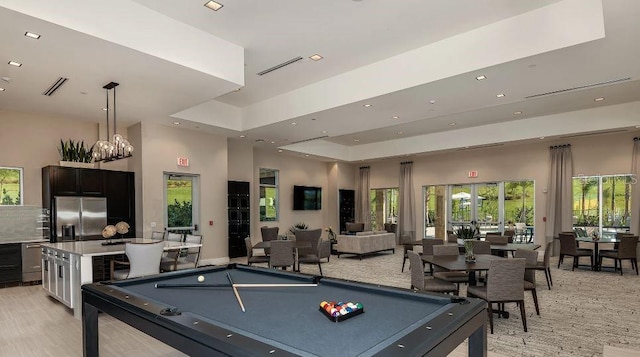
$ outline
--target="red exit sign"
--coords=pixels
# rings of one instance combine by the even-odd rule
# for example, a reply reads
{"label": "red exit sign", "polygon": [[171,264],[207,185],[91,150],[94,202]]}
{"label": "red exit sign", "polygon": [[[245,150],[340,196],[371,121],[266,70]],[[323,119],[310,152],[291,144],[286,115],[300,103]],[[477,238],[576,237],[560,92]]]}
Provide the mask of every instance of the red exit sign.
{"label": "red exit sign", "polygon": [[477,178],[478,176],[478,171],[469,171],[468,173],[468,177],[471,178]]}
{"label": "red exit sign", "polygon": [[177,164],[178,166],[187,167],[189,166],[189,159],[185,157],[178,157],[177,160]]}

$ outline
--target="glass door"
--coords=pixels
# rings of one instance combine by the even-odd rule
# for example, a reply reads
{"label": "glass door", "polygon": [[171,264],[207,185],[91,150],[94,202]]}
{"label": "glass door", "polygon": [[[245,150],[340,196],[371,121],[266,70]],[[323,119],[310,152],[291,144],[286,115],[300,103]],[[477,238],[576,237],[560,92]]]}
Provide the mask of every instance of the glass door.
{"label": "glass door", "polygon": [[442,238],[446,237],[446,190],[447,187],[443,185],[437,186],[423,186],[424,212],[424,237],[433,237]]}
{"label": "glass door", "polygon": [[373,230],[384,230],[384,223],[397,224],[398,202],[398,196],[399,188],[386,188],[384,189],[374,189],[370,190],[371,222]]}
{"label": "glass door", "polygon": [[453,185],[449,187],[450,189],[449,200],[451,209],[450,211],[451,215],[449,221],[450,230],[455,230],[465,225],[468,225],[474,216],[472,213],[472,208],[475,212],[472,203],[471,185]]}
{"label": "glass door", "polygon": [[503,201],[499,199],[500,195],[499,185],[496,183],[485,183],[475,185],[476,196],[475,194],[476,212],[475,221],[476,221],[482,235],[488,232],[496,232],[502,230],[502,219],[500,213],[503,210],[499,209]]}
{"label": "glass door", "polygon": [[198,202],[199,192],[199,176],[194,175],[164,173],[165,189],[164,188],[165,207],[165,226],[168,231],[197,234],[199,232],[199,206]]}

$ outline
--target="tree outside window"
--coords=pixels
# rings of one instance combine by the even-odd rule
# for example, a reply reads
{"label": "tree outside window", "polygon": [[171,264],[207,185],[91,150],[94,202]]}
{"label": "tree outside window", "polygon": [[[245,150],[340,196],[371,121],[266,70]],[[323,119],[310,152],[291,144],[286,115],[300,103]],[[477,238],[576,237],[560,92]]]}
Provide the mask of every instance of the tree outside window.
{"label": "tree outside window", "polygon": [[22,205],[22,168],[0,167],[0,205]]}

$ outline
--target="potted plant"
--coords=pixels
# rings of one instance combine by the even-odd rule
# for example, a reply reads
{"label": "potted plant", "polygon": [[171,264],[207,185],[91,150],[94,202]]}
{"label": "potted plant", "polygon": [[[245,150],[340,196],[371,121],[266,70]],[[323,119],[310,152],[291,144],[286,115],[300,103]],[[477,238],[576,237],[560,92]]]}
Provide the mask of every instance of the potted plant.
{"label": "potted plant", "polygon": [[295,231],[300,230],[304,230],[308,229],[308,225],[302,222],[297,222],[299,223],[296,223],[290,227],[289,232],[294,235],[295,235]]}
{"label": "potted plant", "polygon": [[60,140],[60,145],[58,149],[61,159],[60,166],[93,168],[94,164],[92,162],[94,145],[87,149],[84,144],[84,141],[74,142],[76,141],[70,139],[67,141]]}

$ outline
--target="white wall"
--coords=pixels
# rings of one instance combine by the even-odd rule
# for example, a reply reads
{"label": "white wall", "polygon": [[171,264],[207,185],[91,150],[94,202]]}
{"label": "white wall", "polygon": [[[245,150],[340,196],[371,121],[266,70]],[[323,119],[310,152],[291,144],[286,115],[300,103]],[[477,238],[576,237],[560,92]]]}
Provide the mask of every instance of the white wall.
{"label": "white wall", "polygon": [[[172,127],[141,123],[141,139],[143,150],[139,153],[141,166],[142,192],[141,199],[136,201],[136,212],[142,212],[142,219],[137,223],[142,229],[144,236],[150,236],[151,230],[162,230],[164,226],[164,183],[163,176],[165,172],[200,175],[200,231],[203,236],[203,246],[200,259],[214,261],[226,261],[228,256],[227,214],[227,141],[225,137]],[[177,167],[177,157],[189,157],[189,167]],[[156,222],[157,227],[152,229],[151,222]],[[208,225],[209,221],[213,221],[213,226]]]}
{"label": "white wall", "polygon": [[25,205],[42,205],[42,179],[41,168],[50,165],[58,165],[61,159],[58,150],[61,138],[64,142],[70,139],[77,141],[84,140],[86,148],[92,146],[97,140],[98,127],[95,123],[50,116],[45,116],[26,113],[0,110],[0,121],[1,125],[0,140],[3,145],[0,151],[0,166],[22,167],[24,184],[23,189],[23,201]]}

